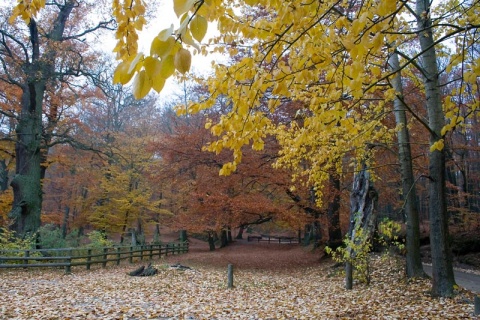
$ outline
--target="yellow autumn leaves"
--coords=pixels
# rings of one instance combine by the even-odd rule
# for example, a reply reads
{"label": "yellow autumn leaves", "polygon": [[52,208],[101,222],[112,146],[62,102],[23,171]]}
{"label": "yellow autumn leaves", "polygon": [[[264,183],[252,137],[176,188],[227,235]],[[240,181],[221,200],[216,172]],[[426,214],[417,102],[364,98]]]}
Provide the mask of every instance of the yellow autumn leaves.
{"label": "yellow autumn leaves", "polygon": [[[311,2],[268,0],[247,0],[236,2],[217,0],[173,0],[173,9],[178,18],[179,28],[172,26],[160,31],[151,44],[149,53],[137,52],[138,33],[145,23],[145,2],[141,0],[112,0],[113,12],[118,24],[116,53],[120,62],[115,72],[114,82],[122,84],[132,83],[134,96],[141,99],[152,90],[160,92],[168,78],[178,72],[185,75],[191,68],[193,47],[200,52],[207,52],[200,45],[207,33],[209,21],[217,21],[221,35],[212,41],[212,45],[223,45],[222,50],[238,58],[231,67],[216,66],[215,76],[205,82],[212,90],[212,99],[223,95],[232,101],[233,111],[212,128],[221,139],[209,147],[216,151],[225,148],[233,150],[251,142],[256,150],[262,145],[259,139],[270,130],[258,119],[267,116],[257,111],[261,103],[265,103],[272,114],[281,104],[280,99],[286,98],[300,102],[311,115],[304,128],[314,135],[324,117],[319,114],[320,110],[336,112],[348,110],[348,115],[336,120],[352,138],[346,141],[354,141],[363,132],[363,141],[378,135],[368,136],[362,128],[376,127],[377,122],[373,121],[366,125],[372,119],[381,119],[385,102],[394,98],[396,93],[386,88],[389,75],[385,68],[385,62],[389,53],[396,49],[409,46],[416,34],[415,27],[404,18],[411,13],[410,3],[391,0],[370,0],[355,8],[338,1]],[[459,32],[462,22],[467,27],[478,21],[478,3],[473,3],[461,14],[453,1],[447,1],[437,6],[439,20],[445,21],[442,34]],[[448,57],[447,71],[463,63],[464,83],[457,94],[462,94],[468,84],[470,91],[476,92],[480,58],[465,62],[462,44],[475,45],[475,38],[466,34],[458,38],[457,52]],[[27,22],[45,5],[45,0],[18,0],[10,20],[20,16]],[[465,120],[456,116],[456,104],[449,106],[449,97],[445,104],[446,117],[451,119],[442,131],[442,136]],[[415,55],[404,48],[406,61],[411,54],[413,63],[404,61],[405,75],[410,64],[415,64]],[[191,108],[193,112],[210,107],[214,104],[210,101]],[[243,57],[238,56],[238,43],[248,49]],[[443,148],[440,143],[432,146],[433,150]],[[479,104],[476,100],[470,110],[478,108]],[[360,149],[360,139],[357,145],[349,147]],[[317,132],[319,134],[328,136],[328,132]],[[249,134],[262,131],[259,135]],[[227,132],[235,129],[235,134]]]}
{"label": "yellow autumn leaves", "polygon": [[46,0],[17,0],[17,5],[13,9],[12,13],[9,20],[9,23],[13,23],[17,17],[21,17],[27,24],[29,23],[31,18],[36,16],[36,15],[41,9],[45,7]]}
{"label": "yellow autumn leaves", "polygon": [[[118,0],[114,0],[114,12],[117,18],[125,23],[119,23],[119,29],[116,33],[125,35],[119,38],[116,49],[117,58],[121,60],[114,73],[114,83],[127,84],[133,79],[132,87],[135,98],[140,99],[146,96],[152,89],[159,93],[163,88],[166,80],[173,75],[176,70],[182,74],[186,73],[190,70],[192,58],[191,52],[183,47],[183,43],[199,49],[197,42],[201,42],[205,36],[208,28],[208,20],[199,14],[192,15],[188,12],[198,9],[194,6],[201,6],[203,2],[199,2],[192,0],[173,0],[174,10],[180,21],[180,26],[176,31],[173,25],[159,32],[152,42],[149,55],[137,52],[137,47],[124,42],[124,36],[128,34],[133,34],[139,28],[131,22],[139,15],[143,15],[134,6],[138,4],[143,5],[140,0],[125,0],[122,5]],[[131,8],[132,14],[122,14]],[[130,33],[126,32],[129,27],[134,30]],[[132,8],[133,1],[137,1]]]}

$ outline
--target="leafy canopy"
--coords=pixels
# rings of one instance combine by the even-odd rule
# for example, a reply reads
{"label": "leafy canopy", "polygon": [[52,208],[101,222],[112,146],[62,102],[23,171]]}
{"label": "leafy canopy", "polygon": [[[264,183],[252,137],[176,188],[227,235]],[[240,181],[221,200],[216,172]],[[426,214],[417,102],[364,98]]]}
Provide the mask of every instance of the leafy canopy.
{"label": "leafy canopy", "polygon": [[[402,57],[400,70],[417,77],[422,74],[421,53],[415,44],[418,28],[414,13],[414,2],[389,0],[345,1],[300,1],[256,0],[234,1],[208,0],[174,0],[173,5],[179,24],[179,28],[170,27],[160,31],[152,42],[149,53],[138,52],[138,33],[145,23],[145,2],[141,0],[112,0],[113,11],[118,23],[116,52],[119,63],[114,76],[114,82],[124,84],[132,80],[135,98],[142,98],[153,89],[158,92],[162,90],[166,79],[178,72],[185,75],[190,69],[192,53],[225,52],[233,58],[230,66],[214,64],[214,75],[205,80],[210,96],[204,102],[189,105],[186,111],[193,112],[212,107],[218,97],[225,97],[232,102],[232,109],[216,122],[210,122],[206,125],[218,139],[207,146],[208,150],[218,153],[224,149],[231,150],[233,157],[219,172],[225,175],[232,173],[242,159],[242,147],[249,144],[254,150],[262,150],[266,135],[275,135],[282,146],[281,156],[276,165],[295,168],[320,190],[329,173],[342,170],[342,159],[346,153],[356,158],[364,158],[375,144],[389,142],[395,129],[384,126],[383,120],[390,111],[389,103],[396,95],[389,82],[393,74],[387,67],[388,57],[395,51]],[[479,2],[450,0],[441,2],[432,11],[423,13],[432,17],[432,27],[441,58],[446,60],[444,71],[461,70],[455,87],[443,101],[447,123],[442,131],[442,135],[464,123],[464,116],[460,116],[459,105],[467,106],[470,115],[477,111],[479,102],[476,97],[480,58],[477,52],[478,36],[475,31],[480,25]],[[24,1],[20,0],[11,18],[21,16],[26,22],[43,6],[41,1]],[[295,103],[298,107],[297,118],[291,122],[281,116],[279,109],[286,103]],[[202,43],[210,22],[216,23],[221,35]],[[443,148],[444,140],[439,138],[429,147],[432,152]],[[271,114],[278,114],[275,121],[271,119]]]}

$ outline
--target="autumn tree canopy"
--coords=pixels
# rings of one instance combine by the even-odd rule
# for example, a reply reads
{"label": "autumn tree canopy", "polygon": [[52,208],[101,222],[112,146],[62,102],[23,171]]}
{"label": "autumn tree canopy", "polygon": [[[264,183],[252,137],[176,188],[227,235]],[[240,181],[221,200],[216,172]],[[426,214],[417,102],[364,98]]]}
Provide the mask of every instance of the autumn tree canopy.
{"label": "autumn tree canopy", "polygon": [[[218,99],[226,99],[230,107],[219,117],[210,119],[205,126],[215,138],[206,145],[207,150],[220,154],[229,151],[229,159],[218,169],[221,175],[233,174],[246,158],[246,147],[260,152],[272,136],[281,145],[275,166],[293,171],[292,181],[306,181],[306,185],[313,186],[318,206],[324,198],[324,186],[356,169],[365,161],[372,167],[379,148],[391,145],[393,138],[407,122],[392,124],[388,117],[399,105],[421,126],[428,137],[428,168],[426,173],[433,265],[433,293],[443,296],[452,296],[454,283],[450,252],[446,193],[446,158],[449,138],[454,130],[466,128],[479,111],[478,79],[480,60],[478,52],[479,3],[469,1],[444,1],[434,5],[424,1],[315,1],[311,2],[266,0],[227,1],[215,0],[173,0],[173,6],[180,26],[160,30],[147,53],[138,51],[138,33],[145,24],[145,3],[140,0],[112,0],[114,14],[118,24],[114,51],[119,61],[112,81],[124,85],[131,81],[134,97],[143,98],[153,89],[158,92],[162,90],[166,79],[178,72],[185,75],[189,72],[192,53],[206,54],[217,52],[228,54],[232,59],[231,64],[213,64],[213,75],[202,81],[208,91],[203,99],[178,109],[180,114],[190,114],[214,107]],[[35,17],[46,4],[43,0],[20,0],[14,10],[10,22],[19,17],[30,27],[35,26]],[[419,92],[421,109],[409,104],[398,84],[409,82]],[[279,110],[291,102],[297,106],[296,117],[283,122]],[[210,22],[215,22],[220,34],[207,42],[203,41]],[[390,64],[392,57],[398,57],[398,64]]]}
{"label": "autumn tree canopy", "polygon": [[[2,6],[0,14],[2,18],[0,30],[0,81],[8,93],[2,99],[9,102],[2,111],[2,115],[11,118],[11,128],[16,127],[5,139],[15,142],[15,174],[11,182],[14,197],[13,206],[9,214],[14,224],[13,228],[21,235],[36,231],[40,225],[42,202],[42,183],[48,164],[48,149],[57,143],[72,143],[70,133],[73,129],[69,110],[73,110],[87,78],[94,76],[89,72],[95,59],[92,48],[87,45],[85,38],[102,30],[110,28],[113,20],[99,10],[94,14],[91,10],[97,1],[64,1],[56,2],[36,1],[17,1],[16,7],[12,0],[9,7]],[[38,14],[41,8],[43,13]]]}

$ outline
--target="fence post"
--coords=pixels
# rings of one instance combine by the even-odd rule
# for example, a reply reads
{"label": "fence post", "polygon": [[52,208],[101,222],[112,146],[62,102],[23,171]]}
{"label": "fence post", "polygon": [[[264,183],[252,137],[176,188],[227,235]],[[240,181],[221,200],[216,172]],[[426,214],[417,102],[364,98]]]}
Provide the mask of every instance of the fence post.
{"label": "fence post", "polygon": [[91,264],[91,259],[92,249],[88,249],[87,252],[87,258],[86,269],[89,270],[90,270]]}
{"label": "fence post", "polygon": [[68,264],[66,265],[65,266],[65,274],[67,275],[71,274],[71,269],[72,257],[73,253],[71,248],[70,250],[67,251],[68,257],[67,255],[65,262]]}
{"label": "fence post", "polygon": [[161,258],[162,249],[162,245],[161,244],[156,246],[158,246],[158,257]]}
{"label": "fence post", "polygon": [[149,245],[150,249],[150,254],[149,257],[151,261],[153,258],[153,245]]}
{"label": "fence post", "polygon": [[117,254],[117,259],[116,264],[119,265],[120,263],[121,254],[120,253],[121,248],[119,247],[116,248]]}
{"label": "fence post", "polygon": [[133,246],[130,247],[129,256],[129,263],[132,264],[133,262]]}
{"label": "fence post", "polygon": [[[29,250],[25,250],[24,255],[25,258],[28,258],[29,256]],[[29,260],[28,259],[24,259],[24,264],[28,264],[29,262]],[[24,269],[28,269],[28,267],[24,267]]]}
{"label": "fence post", "polygon": [[102,268],[106,268],[107,260],[106,262],[108,255],[108,248],[103,248],[103,257]]}
{"label": "fence post", "polygon": [[69,257],[67,257],[66,261],[67,265],[65,267],[65,274],[67,275],[71,274],[71,263],[72,261],[71,256]]}
{"label": "fence post", "polygon": [[142,245],[140,245],[140,260],[143,261],[144,255],[144,246]]}
{"label": "fence post", "polygon": [[474,315],[476,316],[480,315],[480,295],[476,295],[474,298]]}
{"label": "fence post", "polygon": [[227,273],[228,281],[228,288],[233,288],[233,266],[232,264],[228,264],[228,269]]}

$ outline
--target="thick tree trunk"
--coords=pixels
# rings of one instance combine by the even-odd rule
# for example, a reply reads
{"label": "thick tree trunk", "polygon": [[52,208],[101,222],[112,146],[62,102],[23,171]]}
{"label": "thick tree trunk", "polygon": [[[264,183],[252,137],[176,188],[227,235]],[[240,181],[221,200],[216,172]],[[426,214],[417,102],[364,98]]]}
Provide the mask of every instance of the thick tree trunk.
{"label": "thick tree trunk", "polygon": [[[17,142],[15,147],[16,165],[16,172],[11,184],[14,194],[13,206],[8,216],[14,220],[12,227],[20,236],[34,232],[40,227],[40,219],[42,203],[42,186],[41,182],[46,169],[41,163],[48,151],[46,145],[42,145],[43,133],[43,104],[47,81],[56,81],[55,66],[55,59],[57,55],[55,44],[41,49],[39,33],[35,19],[32,17],[28,24],[31,48],[31,54],[25,62],[23,67],[26,78],[25,83],[22,87],[21,111],[19,115],[16,131]],[[63,35],[67,21],[77,1],[67,0],[60,9],[49,32],[45,36],[50,42],[63,41]]]}
{"label": "thick tree trunk", "polygon": [[[350,240],[356,244],[370,242],[375,230],[376,220],[377,215],[375,211],[375,208],[378,197],[377,193],[370,181],[370,175],[364,164],[362,169],[359,173],[355,175],[350,199],[351,207],[349,230],[348,234]],[[352,289],[353,281],[353,265],[348,261],[345,268],[346,276],[346,289]],[[349,254],[352,259],[355,259],[356,254],[352,247],[346,247]],[[359,237],[358,233],[361,229],[361,237]]]}
{"label": "thick tree trunk", "polygon": [[41,181],[42,175],[41,162],[41,158],[42,112],[42,106],[45,89],[44,82],[36,81],[32,80],[28,85],[23,87],[22,102],[22,109],[16,129],[17,140],[15,149],[16,157],[16,170],[15,175],[11,183],[13,189],[14,197],[13,206],[9,216],[14,222],[11,228],[16,231],[18,235],[23,236],[28,233],[33,233],[39,228],[41,222],[40,218],[42,202],[42,188]]}
{"label": "thick tree trunk", "polygon": [[[446,195],[445,176],[445,150],[430,150],[429,157],[429,207],[430,237],[432,261],[432,293],[438,296],[447,297],[453,295],[454,279],[451,251],[449,243],[448,220],[445,195]],[[422,53],[422,61],[426,99],[426,104],[430,133],[430,147],[442,139],[441,132],[445,122],[438,79],[438,69],[430,16],[430,2],[422,0],[416,0],[416,7],[418,36]]]}
{"label": "thick tree trunk", "polygon": [[184,242],[188,240],[187,233],[187,231],[186,230],[182,230],[181,229],[179,238],[181,242]]}
{"label": "thick tree trunk", "polygon": [[406,114],[406,109],[403,100],[403,89],[398,55],[395,51],[389,59],[389,66],[391,70],[397,72],[391,81],[397,95],[394,101],[394,108],[396,123],[399,129],[397,133],[397,140],[399,152],[399,162],[401,171],[402,193],[404,204],[402,210],[406,218],[406,273],[408,277],[425,277],[420,254],[420,232],[418,207],[413,169],[410,144],[410,139]]}
{"label": "thick tree trunk", "polygon": [[240,226],[239,229],[237,236],[234,238],[241,240],[239,239],[243,239],[243,233],[245,228],[244,226]]}

